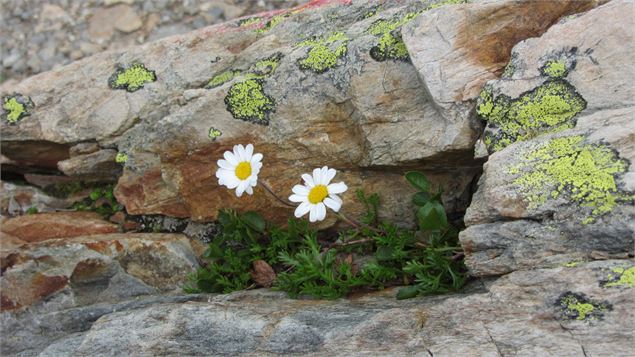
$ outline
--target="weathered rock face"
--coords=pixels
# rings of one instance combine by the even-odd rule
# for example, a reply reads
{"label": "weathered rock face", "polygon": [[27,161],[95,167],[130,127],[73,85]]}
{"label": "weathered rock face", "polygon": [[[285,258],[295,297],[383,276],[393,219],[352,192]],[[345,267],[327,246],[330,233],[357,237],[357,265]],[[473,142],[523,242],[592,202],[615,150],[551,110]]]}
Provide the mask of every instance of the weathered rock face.
{"label": "weathered rock face", "polygon": [[115,303],[135,296],[152,294],[179,289],[185,281],[187,273],[198,267],[197,257],[202,253],[200,246],[183,235],[169,234],[107,234],[51,240],[29,244],[15,244],[15,237],[2,236],[2,246],[12,238],[14,249],[2,250],[2,275],[0,279],[2,310],[13,310],[36,304],[44,304],[49,311],[102,302]]}
{"label": "weathered rock face", "polygon": [[[302,7],[211,27],[120,52],[106,52],[0,90],[23,105],[24,115],[14,114],[16,125],[3,124],[3,151],[9,159],[37,167],[45,163],[75,177],[107,177],[115,151],[128,156],[115,194],[131,214],[159,214],[203,220],[214,219],[219,207],[255,208],[274,220],[285,221],[292,210],[275,204],[261,191],[252,198],[235,199],[233,193],[217,186],[215,161],[236,143],[252,142],[265,159],[259,179],[268,180],[278,193],[286,196],[301,174],[325,164],[340,170],[337,180],[344,180],[350,188],[344,196],[345,210],[354,215],[363,208],[353,200],[357,188],[381,193],[386,217],[411,224],[410,191],[401,175],[414,167],[428,172],[433,182],[445,190],[444,202],[450,211],[459,211],[467,204],[471,182],[482,164],[473,158],[473,148],[482,126],[470,115],[447,116],[438,103],[447,99],[429,98],[426,71],[418,73],[399,34],[401,28],[417,17],[436,16],[435,9],[446,2],[413,3],[405,6],[390,2],[370,11],[366,3],[315,1]],[[525,36],[536,35],[562,15],[591,7],[591,2],[569,2],[537,9],[532,4],[503,1],[477,12],[487,21],[500,22],[507,32],[514,32],[500,52]],[[527,13],[541,13],[522,26],[510,28],[509,16],[488,16],[489,11],[508,14],[520,8]],[[75,144],[96,143],[102,150],[70,157]],[[58,146],[59,156],[51,157],[50,152],[25,151],[29,143],[39,143],[34,147]],[[456,57],[473,51],[473,43],[458,39],[455,45],[463,48]],[[470,83],[480,83],[487,77],[472,69],[467,76]],[[453,33],[460,33],[467,22],[457,23]],[[462,100],[470,100],[471,88]]]}
{"label": "weathered rock face", "polygon": [[585,11],[597,5],[597,1],[575,1],[501,1],[477,2],[460,6],[443,6],[417,18],[405,26],[403,32],[403,40],[420,77],[425,84],[426,93],[437,108],[442,117],[448,120],[463,120],[473,114],[473,103],[487,80],[498,78],[509,61],[512,47],[522,40],[541,35],[562,16]]}
{"label": "weathered rock face", "polygon": [[504,78],[489,83],[482,92],[477,107],[477,113],[488,122],[483,143],[491,153],[477,191],[465,217],[468,228],[459,236],[467,255],[466,262],[474,275],[503,274],[514,270],[538,267],[579,258],[633,255],[635,231],[635,169],[632,164],[635,160],[635,91],[632,84],[635,80],[635,71],[628,46],[622,44],[634,42],[633,32],[623,26],[635,13],[633,2],[613,1],[583,15],[567,18],[552,27],[542,37],[525,41],[515,47]]}
{"label": "weathered rock face", "polygon": [[89,212],[57,212],[53,213],[45,213],[33,215],[26,215],[8,219],[2,221],[1,231],[5,233],[16,237],[27,242],[35,242],[59,238],[68,238],[86,235],[92,235],[114,233],[118,231],[118,227],[111,223],[104,221],[97,213]]}
{"label": "weathered rock face", "polygon": [[[283,354],[342,355],[410,354],[444,356],[469,355],[543,355],[576,356],[581,354],[625,356],[630,354],[635,346],[631,333],[635,326],[635,301],[632,288],[625,279],[627,269],[635,269],[634,261],[583,262],[577,266],[514,272],[494,282],[474,285],[471,294],[422,298],[400,301],[394,299],[392,291],[364,296],[351,300],[332,301],[288,300],[282,294],[263,291],[242,292],[182,303],[195,297],[182,297],[180,301],[148,304],[147,300],[141,300],[132,306],[118,305],[119,313],[104,305],[99,313],[94,306],[38,315],[44,333],[16,328],[34,318],[29,314],[2,314],[4,326],[16,333],[14,338],[2,340],[4,353],[28,352],[35,354],[62,356],[71,355],[125,355],[129,354],[154,355],[279,355]],[[70,314],[84,323],[71,334],[63,336],[46,329],[54,315],[59,321],[60,330],[64,331]],[[88,310],[101,317],[93,323],[85,320]],[[30,337],[30,344],[23,344]]]}

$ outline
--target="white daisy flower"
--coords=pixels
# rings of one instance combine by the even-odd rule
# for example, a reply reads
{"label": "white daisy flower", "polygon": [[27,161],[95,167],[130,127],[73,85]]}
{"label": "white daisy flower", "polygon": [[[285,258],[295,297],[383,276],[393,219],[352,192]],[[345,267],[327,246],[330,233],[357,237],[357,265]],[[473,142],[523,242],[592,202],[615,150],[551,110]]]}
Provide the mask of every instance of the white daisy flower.
{"label": "white daisy flower", "polygon": [[295,217],[299,218],[309,212],[309,222],[314,222],[324,220],[326,215],[326,207],[330,208],[337,213],[340,209],[343,201],[336,195],[345,192],[348,188],[346,184],[342,182],[329,184],[336,174],[336,170],[325,167],[313,169],[313,175],[303,174],[302,177],[305,183],[304,185],[296,185],[292,188],[293,193],[288,200],[301,204],[295,209]]}
{"label": "white daisy flower", "polygon": [[218,160],[217,163],[219,168],[216,173],[216,176],[219,180],[219,185],[227,186],[230,189],[236,189],[236,196],[241,197],[244,191],[251,196],[253,193],[253,188],[257,183],[257,176],[262,166],[261,162],[263,155],[259,153],[253,154],[253,144],[248,144],[245,148],[241,144],[233,146],[233,152],[227,150],[223,155],[225,159]]}

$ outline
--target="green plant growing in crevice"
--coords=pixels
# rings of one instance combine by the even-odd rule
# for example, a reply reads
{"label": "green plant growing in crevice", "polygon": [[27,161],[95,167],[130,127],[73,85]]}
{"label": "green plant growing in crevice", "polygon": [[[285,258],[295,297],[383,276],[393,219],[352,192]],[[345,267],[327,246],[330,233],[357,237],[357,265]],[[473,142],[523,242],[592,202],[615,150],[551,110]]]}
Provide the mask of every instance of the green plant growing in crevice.
{"label": "green plant growing in crevice", "polygon": [[481,92],[477,101],[477,113],[480,118],[488,122],[488,131],[489,141],[488,150],[492,152],[500,150],[514,142],[527,140],[543,133],[552,133],[561,131],[575,126],[575,116],[586,108],[587,103],[575,90],[569,83],[560,79],[548,81],[515,99],[502,94],[494,97],[491,86],[486,86]]}
{"label": "green plant growing in crevice", "polygon": [[[358,190],[357,196],[366,209],[361,222],[351,229],[337,233],[328,231],[320,232],[310,229],[307,221],[291,219],[286,228],[277,227],[253,212],[242,214],[229,210],[222,210],[219,215],[219,222],[223,228],[221,234],[214,238],[205,255],[207,264],[189,276],[189,282],[184,289],[188,292],[229,292],[255,286],[249,272],[255,260],[263,260],[278,273],[273,288],[289,293],[291,297],[308,296],[326,299],[336,299],[355,291],[384,288],[388,286],[407,285],[398,292],[397,298],[402,299],[421,295],[436,294],[459,290],[465,282],[466,272],[458,242],[458,230],[449,224],[441,199],[441,192],[432,193],[430,184],[424,175],[418,172],[408,172],[405,179],[419,191],[413,196],[413,202],[417,209],[418,230],[405,229],[379,219],[380,201],[377,194],[367,195]],[[358,262],[355,257],[371,257]]]}
{"label": "green plant growing in crevice", "polygon": [[[586,144],[584,136],[570,136],[552,139],[543,145],[530,151],[525,154],[521,163],[508,169],[508,173],[519,176],[512,182],[520,187],[530,208],[535,208],[546,203],[549,198],[555,199],[565,194],[573,202],[583,207],[590,207],[590,212],[582,223],[588,224],[594,222],[596,218],[611,211],[620,202],[633,202],[635,198],[632,194],[619,190],[616,181],[618,175],[627,171],[628,163],[624,160],[620,159],[612,149],[602,144]],[[552,190],[545,190],[548,186]]]}
{"label": "green plant growing in crevice", "polygon": [[3,97],[2,102],[2,107],[3,111],[2,116],[9,124],[16,124],[25,117],[30,115],[30,111],[34,106],[31,98],[18,94],[14,94],[14,95]]}
{"label": "green plant growing in crevice", "polygon": [[301,42],[296,45],[298,47],[308,47],[309,49],[306,57],[299,60],[298,63],[301,69],[310,70],[318,74],[323,73],[337,65],[339,59],[343,57],[347,52],[347,46],[350,39],[343,32],[337,32],[329,36],[321,39],[317,38],[306,40]]}
{"label": "green plant growing in crevice", "polygon": [[108,184],[101,186],[93,187],[88,197],[80,202],[76,202],[72,207],[78,211],[90,211],[95,212],[106,218],[107,218],[118,212],[123,210],[123,206],[117,201],[113,194],[114,186],[113,184]]}
{"label": "green plant growing in crevice", "polygon": [[124,89],[129,92],[133,92],[143,88],[146,83],[154,82],[157,78],[155,72],[146,68],[142,63],[135,63],[127,67],[118,66],[116,69],[114,74],[109,78],[108,83],[111,89]]}

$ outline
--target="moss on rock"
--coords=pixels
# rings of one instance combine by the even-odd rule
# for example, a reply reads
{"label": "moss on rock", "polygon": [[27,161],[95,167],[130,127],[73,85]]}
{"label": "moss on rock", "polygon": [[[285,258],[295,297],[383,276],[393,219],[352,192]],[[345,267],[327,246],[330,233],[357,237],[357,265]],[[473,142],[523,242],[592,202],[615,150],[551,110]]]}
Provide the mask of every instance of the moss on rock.
{"label": "moss on rock", "polygon": [[2,118],[10,124],[15,124],[21,120],[25,117],[30,115],[30,110],[35,106],[30,98],[16,93],[9,96],[3,97],[2,102],[2,110],[3,108]]}
{"label": "moss on rock", "polygon": [[520,175],[512,182],[520,187],[530,208],[535,208],[543,204],[550,198],[557,198],[563,195],[568,196],[569,200],[583,207],[588,207],[590,211],[583,223],[592,223],[596,217],[611,212],[618,202],[632,202],[634,197],[618,189],[616,179],[618,175],[627,171],[628,163],[624,160],[620,159],[614,151],[606,145],[600,144],[585,144],[583,136],[570,136],[553,139],[526,154],[521,160],[520,164],[510,168],[507,173],[514,175]]}
{"label": "moss on rock", "polygon": [[569,83],[560,79],[548,81],[528,92],[521,95],[514,100],[503,94],[495,97],[490,86],[486,86],[480,94],[477,103],[477,113],[480,118],[487,121],[492,132],[488,150],[492,152],[500,150],[512,143],[518,141],[523,141],[534,137],[542,133],[551,133],[561,131],[575,126],[574,117],[586,107],[587,103],[575,90]]}
{"label": "moss on rock", "polygon": [[339,59],[347,53],[347,47],[349,39],[343,32],[337,32],[325,38],[316,38],[300,42],[295,46],[302,47],[308,47],[309,49],[306,57],[299,60],[298,63],[301,69],[310,70],[316,73],[323,73],[337,65]]}
{"label": "moss on rock", "polygon": [[129,92],[133,92],[144,87],[144,84],[156,81],[157,78],[155,72],[146,68],[142,63],[135,63],[126,68],[122,67],[118,67],[113,75],[109,79],[108,83],[111,89],[124,89]]}

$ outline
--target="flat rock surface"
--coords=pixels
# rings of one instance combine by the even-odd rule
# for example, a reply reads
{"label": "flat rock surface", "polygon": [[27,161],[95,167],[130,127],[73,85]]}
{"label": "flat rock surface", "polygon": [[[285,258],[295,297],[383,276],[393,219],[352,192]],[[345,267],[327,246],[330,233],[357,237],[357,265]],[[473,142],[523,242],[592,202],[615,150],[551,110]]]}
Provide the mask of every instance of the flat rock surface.
{"label": "flat rock surface", "polygon": [[[633,260],[580,263],[574,266],[514,272],[492,282],[474,283],[470,293],[399,301],[394,299],[395,290],[366,295],[349,300],[323,301],[286,299],[284,294],[258,290],[211,297],[183,303],[153,303],[148,306],[131,306],[120,312],[107,312],[95,321],[52,343],[50,337],[33,336],[37,351],[45,350],[42,355],[70,356],[75,355],[114,356],[123,355],[283,355],[308,354],[322,356],[395,354],[428,356],[539,355],[569,356],[592,355],[628,356],[635,347],[632,332],[635,327],[635,301],[632,285],[619,283],[624,275],[616,272],[635,267]],[[20,323],[28,326],[34,323],[32,315],[2,315],[6,327]],[[27,346],[18,344],[19,339],[4,339],[3,351],[18,354]],[[25,337],[31,329],[22,329],[15,335]],[[47,322],[49,313],[38,318]],[[49,341],[45,349],[42,340]]]}

